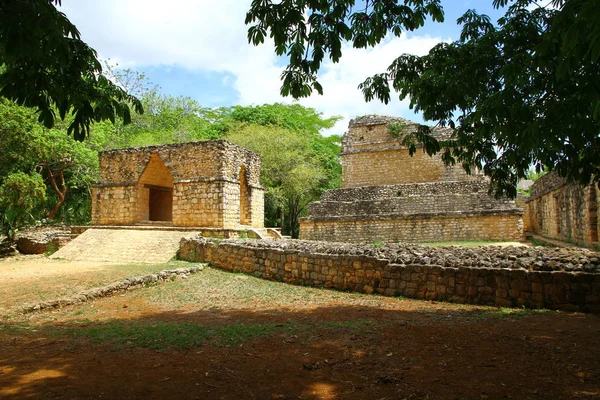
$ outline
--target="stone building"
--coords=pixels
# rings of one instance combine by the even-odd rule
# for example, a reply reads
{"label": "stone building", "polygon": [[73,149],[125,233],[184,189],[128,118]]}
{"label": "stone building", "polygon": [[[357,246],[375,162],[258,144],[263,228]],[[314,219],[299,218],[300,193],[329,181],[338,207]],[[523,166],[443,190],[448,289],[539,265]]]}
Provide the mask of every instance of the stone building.
{"label": "stone building", "polygon": [[264,223],[264,190],[259,184],[260,160],[258,155],[250,151],[222,140],[133,148],[105,151],[100,153],[100,182],[93,187],[92,225],[143,225],[156,224],[180,227],[203,227],[237,229],[247,227],[262,228]]}
{"label": "stone building", "polygon": [[[467,175],[460,165],[445,166],[439,155],[431,157],[419,150],[411,157],[408,149],[389,133],[388,127],[391,122],[399,122],[405,132],[415,131],[417,124],[406,120],[387,117],[362,117],[351,121],[349,128],[342,141],[342,189],[328,190],[322,196],[321,201],[311,203],[308,208],[308,216],[300,221],[300,239],[355,242],[394,241],[426,242],[430,241],[491,240],[520,240],[523,234],[522,219],[522,210],[516,207],[514,201],[503,199],[497,200],[487,194],[488,181],[480,174]],[[450,129],[434,129],[433,135],[441,139],[449,139]]]}
{"label": "stone building", "polygon": [[568,184],[566,180],[555,173],[549,173],[537,180],[530,188],[530,197],[526,200],[525,207],[524,225],[526,230],[549,238],[576,243],[583,246],[600,248],[598,233],[600,225],[597,215],[600,196],[600,191],[597,185],[588,185]]}

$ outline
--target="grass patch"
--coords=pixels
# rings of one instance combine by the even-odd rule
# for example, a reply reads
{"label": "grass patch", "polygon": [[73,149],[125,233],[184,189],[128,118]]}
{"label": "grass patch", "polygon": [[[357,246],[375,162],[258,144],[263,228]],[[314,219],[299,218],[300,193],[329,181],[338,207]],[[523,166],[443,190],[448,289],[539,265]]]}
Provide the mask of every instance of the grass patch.
{"label": "grass patch", "polygon": [[87,339],[94,343],[110,343],[119,348],[141,347],[156,350],[170,349],[183,350],[209,344],[221,346],[235,346],[251,340],[276,334],[296,335],[321,330],[345,330],[353,333],[374,325],[376,322],[368,320],[349,320],[338,322],[329,322],[317,324],[304,324],[297,322],[291,322],[283,324],[265,323],[254,324],[202,325],[191,322],[165,322],[161,321],[151,323],[111,322],[104,324],[85,323],[81,326],[64,330],[56,330],[53,335]]}
{"label": "grass patch", "polygon": [[323,327],[330,329],[340,329],[352,331],[358,331],[374,326],[377,322],[370,320],[348,320],[346,321],[333,321],[324,323]]}
{"label": "grass patch", "polygon": [[55,253],[58,249],[58,245],[54,242],[51,242],[48,244],[47,251],[43,254],[47,257]]}
{"label": "grass patch", "polygon": [[24,334],[37,331],[37,329],[33,328],[26,323],[0,323],[0,333],[5,334],[13,335],[18,334]]}
{"label": "grass patch", "polygon": [[253,308],[271,308],[298,306],[317,304],[327,304],[331,301],[351,302],[367,306],[379,306],[382,301],[381,297],[363,294],[329,290],[319,288],[298,286],[275,281],[269,281],[243,274],[228,272],[213,268],[205,268],[202,273],[191,275],[188,279],[175,281],[167,285],[161,285],[137,290],[127,295],[142,299],[151,304],[169,310],[177,310],[182,308],[196,310],[219,309],[227,310]]}
{"label": "grass patch", "polygon": [[142,347],[152,349],[175,349],[180,350],[201,346],[209,341],[222,345],[235,345],[252,339],[271,334],[278,327],[273,324],[238,324],[222,326],[204,326],[189,322],[157,322],[149,324],[112,322],[107,324],[86,327],[70,328],[65,332],[68,336],[88,339],[94,343],[102,343],[109,342],[114,344],[118,347]]}

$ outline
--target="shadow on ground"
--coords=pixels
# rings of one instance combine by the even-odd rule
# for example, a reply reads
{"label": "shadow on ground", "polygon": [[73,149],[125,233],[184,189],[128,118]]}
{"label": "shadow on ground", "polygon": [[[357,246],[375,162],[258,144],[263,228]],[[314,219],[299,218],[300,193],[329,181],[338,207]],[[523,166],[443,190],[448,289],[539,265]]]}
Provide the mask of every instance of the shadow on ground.
{"label": "shadow on ground", "polygon": [[89,321],[43,324],[36,333],[28,326],[13,324],[0,329],[0,397],[8,399],[137,399],[160,398],[187,399],[552,399],[600,399],[600,316],[556,313],[497,318],[493,315],[471,310],[449,315],[354,306],[332,306],[305,310],[231,311],[163,312],[127,320]]}

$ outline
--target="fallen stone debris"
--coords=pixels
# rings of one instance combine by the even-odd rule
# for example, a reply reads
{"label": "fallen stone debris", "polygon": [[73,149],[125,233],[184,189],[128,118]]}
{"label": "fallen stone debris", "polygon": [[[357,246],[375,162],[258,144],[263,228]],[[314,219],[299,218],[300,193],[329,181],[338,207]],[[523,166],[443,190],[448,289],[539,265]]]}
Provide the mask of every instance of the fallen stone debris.
{"label": "fallen stone debris", "polygon": [[[556,271],[600,273],[600,253],[585,248],[562,248],[490,245],[468,248],[460,246],[447,246],[435,247],[409,243],[367,244],[357,244],[311,241],[298,240],[290,241],[254,241],[246,240],[244,244],[254,248],[293,250],[308,254],[331,254],[355,256],[365,256],[388,260],[391,264],[410,265],[437,265],[443,267],[458,267],[524,269],[528,271]],[[224,240],[223,243],[241,244],[241,240]]]}
{"label": "fallen stone debris", "polygon": [[16,247],[19,252],[23,254],[42,254],[51,253],[62,247],[70,241],[70,227],[63,225],[57,225],[53,226],[43,226],[26,229],[18,232],[16,239]]}

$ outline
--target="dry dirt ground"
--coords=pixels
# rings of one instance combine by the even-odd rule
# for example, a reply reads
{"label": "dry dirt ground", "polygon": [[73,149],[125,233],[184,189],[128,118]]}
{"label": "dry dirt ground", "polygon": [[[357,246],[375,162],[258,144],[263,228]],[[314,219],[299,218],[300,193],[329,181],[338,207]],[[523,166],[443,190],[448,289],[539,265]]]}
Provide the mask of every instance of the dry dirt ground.
{"label": "dry dirt ground", "polygon": [[[186,279],[177,280],[54,311],[22,315],[16,312],[18,299],[30,300],[37,295],[26,288],[48,282],[44,295],[63,294],[116,279],[166,268],[173,268],[173,264],[135,267],[50,261],[42,257],[0,261],[0,296],[5,308],[0,310],[0,399],[430,399],[600,399],[600,315],[498,309],[362,295],[286,285],[208,268]],[[69,289],[54,281],[68,278]]]}

